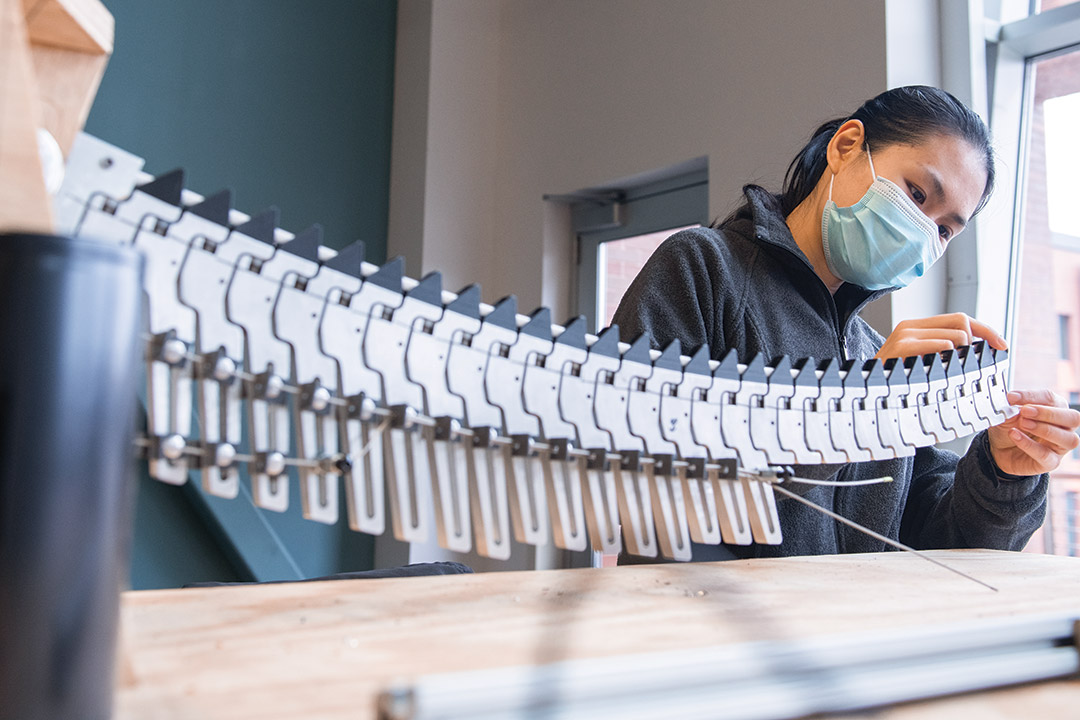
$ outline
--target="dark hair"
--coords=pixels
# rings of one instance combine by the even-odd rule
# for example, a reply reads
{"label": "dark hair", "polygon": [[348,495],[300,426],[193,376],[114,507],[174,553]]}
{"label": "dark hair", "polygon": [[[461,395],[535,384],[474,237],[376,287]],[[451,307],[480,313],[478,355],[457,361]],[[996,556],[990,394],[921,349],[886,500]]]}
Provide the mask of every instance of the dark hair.
{"label": "dark hair", "polygon": [[932,135],[943,134],[962,138],[984,155],[987,178],[983,193],[975,212],[981,210],[992,192],[995,179],[993,153],[988,130],[980,117],[951,94],[930,86],[907,86],[886,91],[866,102],[847,118],[834,119],[821,125],[788,167],[779,199],[782,213],[785,217],[810,195],[826,168],[826,149],[834,134],[843,123],[853,118],[863,122],[865,135],[865,144],[875,149],[897,144],[916,144]]}

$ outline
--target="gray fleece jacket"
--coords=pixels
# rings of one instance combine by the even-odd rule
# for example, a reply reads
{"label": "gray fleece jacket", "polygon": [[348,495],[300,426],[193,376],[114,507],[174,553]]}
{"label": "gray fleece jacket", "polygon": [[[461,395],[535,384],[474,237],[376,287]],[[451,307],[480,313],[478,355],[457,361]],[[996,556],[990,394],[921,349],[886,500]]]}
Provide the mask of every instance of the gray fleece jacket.
{"label": "gray fleece jacket", "polygon": [[[664,241],[629,288],[612,320],[628,340],[648,330],[657,349],[678,338],[687,352],[707,343],[715,360],[734,347],[743,363],[759,353],[765,357],[870,359],[884,341],[858,314],[865,304],[889,291],[872,292],[846,282],[832,296],[793,239],[774,195],[759,187],[744,187],[747,204],[717,230],[705,227],[681,232]],[[985,431],[976,436],[965,456],[932,447],[919,449],[914,457],[837,466],[797,468],[799,476],[828,477],[843,481],[892,476],[892,483],[865,486],[797,488],[804,497],[883,534],[918,548],[973,548],[1020,549],[1044,520],[1048,475],[1018,477],[1004,474],[992,463]],[[695,546],[695,560],[708,559],[885,551],[891,548],[797,502],[780,500],[778,507],[784,538],[782,545],[714,548]]]}

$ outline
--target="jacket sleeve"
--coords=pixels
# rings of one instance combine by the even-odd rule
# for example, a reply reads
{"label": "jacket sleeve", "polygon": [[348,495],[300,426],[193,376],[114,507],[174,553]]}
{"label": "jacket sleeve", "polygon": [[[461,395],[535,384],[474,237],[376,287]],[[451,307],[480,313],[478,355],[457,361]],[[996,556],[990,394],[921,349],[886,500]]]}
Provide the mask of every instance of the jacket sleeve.
{"label": "jacket sleeve", "polygon": [[717,304],[724,301],[714,293],[715,283],[709,271],[718,267],[711,243],[695,231],[683,231],[667,239],[654,253],[626,291],[612,320],[619,327],[621,340],[631,341],[644,332],[650,332],[654,348],[662,349],[677,337],[682,343],[684,353],[694,352],[704,342],[715,348],[725,346],[720,321],[722,310]]}
{"label": "jacket sleeve", "polygon": [[915,457],[911,486],[901,521],[900,540],[918,549],[949,548],[983,548],[1020,551],[1044,520],[1049,476],[1045,474],[1025,477],[1007,475],[996,468],[990,454],[987,434],[984,430],[974,438],[967,453],[962,458],[951,452],[931,447],[919,449]]}

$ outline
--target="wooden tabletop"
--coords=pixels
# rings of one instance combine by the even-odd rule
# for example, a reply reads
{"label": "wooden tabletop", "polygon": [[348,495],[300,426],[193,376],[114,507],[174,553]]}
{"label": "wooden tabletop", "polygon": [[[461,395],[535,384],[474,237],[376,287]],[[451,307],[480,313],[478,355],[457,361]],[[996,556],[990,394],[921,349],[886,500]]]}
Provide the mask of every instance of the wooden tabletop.
{"label": "wooden tabletop", "polygon": [[[427,673],[488,668],[771,639],[854,633],[1038,613],[1072,613],[1080,618],[1080,559],[987,551],[939,551],[933,556],[998,588],[997,593],[909,554],[892,553],[611,568],[130,592],[122,600],[122,654],[117,701],[117,718],[373,718],[375,695],[391,683]],[[1068,680],[903,706],[871,715],[899,720],[935,717],[1078,717],[1080,681]]]}

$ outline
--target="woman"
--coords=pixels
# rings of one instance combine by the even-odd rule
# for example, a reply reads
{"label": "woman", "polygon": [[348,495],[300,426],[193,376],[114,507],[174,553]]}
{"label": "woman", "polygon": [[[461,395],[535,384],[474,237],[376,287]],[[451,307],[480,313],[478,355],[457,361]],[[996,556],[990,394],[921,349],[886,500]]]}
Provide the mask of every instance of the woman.
{"label": "woman", "polygon": [[[627,338],[648,330],[659,348],[678,338],[686,349],[708,344],[715,359],[733,348],[744,362],[758,352],[767,358],[778,356],[855,359],[902,357],[942,351],[984,338],[991,347],[1006,349],[1005,341],[991,328],[960,313],[902,322],[884,339],[857,315],[867,303],[922,276],[986,201],[995,181],[989,133],[980,118],[947,92],[920,86],[890,90],[868,101],[848,117],[824,123],[790,165],[779,196],[751,184],[744,188],[745,205],[714,227],[680,231],[658,249],[629,288],[613,319]],[[964,457],[932,447],[919,449],[914,457],[799,470],[799,475],[833,475],[842,481],[891,476],[893,483],[846,487],[812,487],[804,497],[915,548],[978,547],[1020,550],[1044,519],[1048,475],[1075,446],[1080,415],[1051,390],[1009,392],[1009,401],[1021,409],[1017,417],[977,435]],[[783,545],[713,549],[695,545],[695,559],[718,558],[717,552],[753,556],[883,551],[888,547],[797,502],[779,503]]]}

